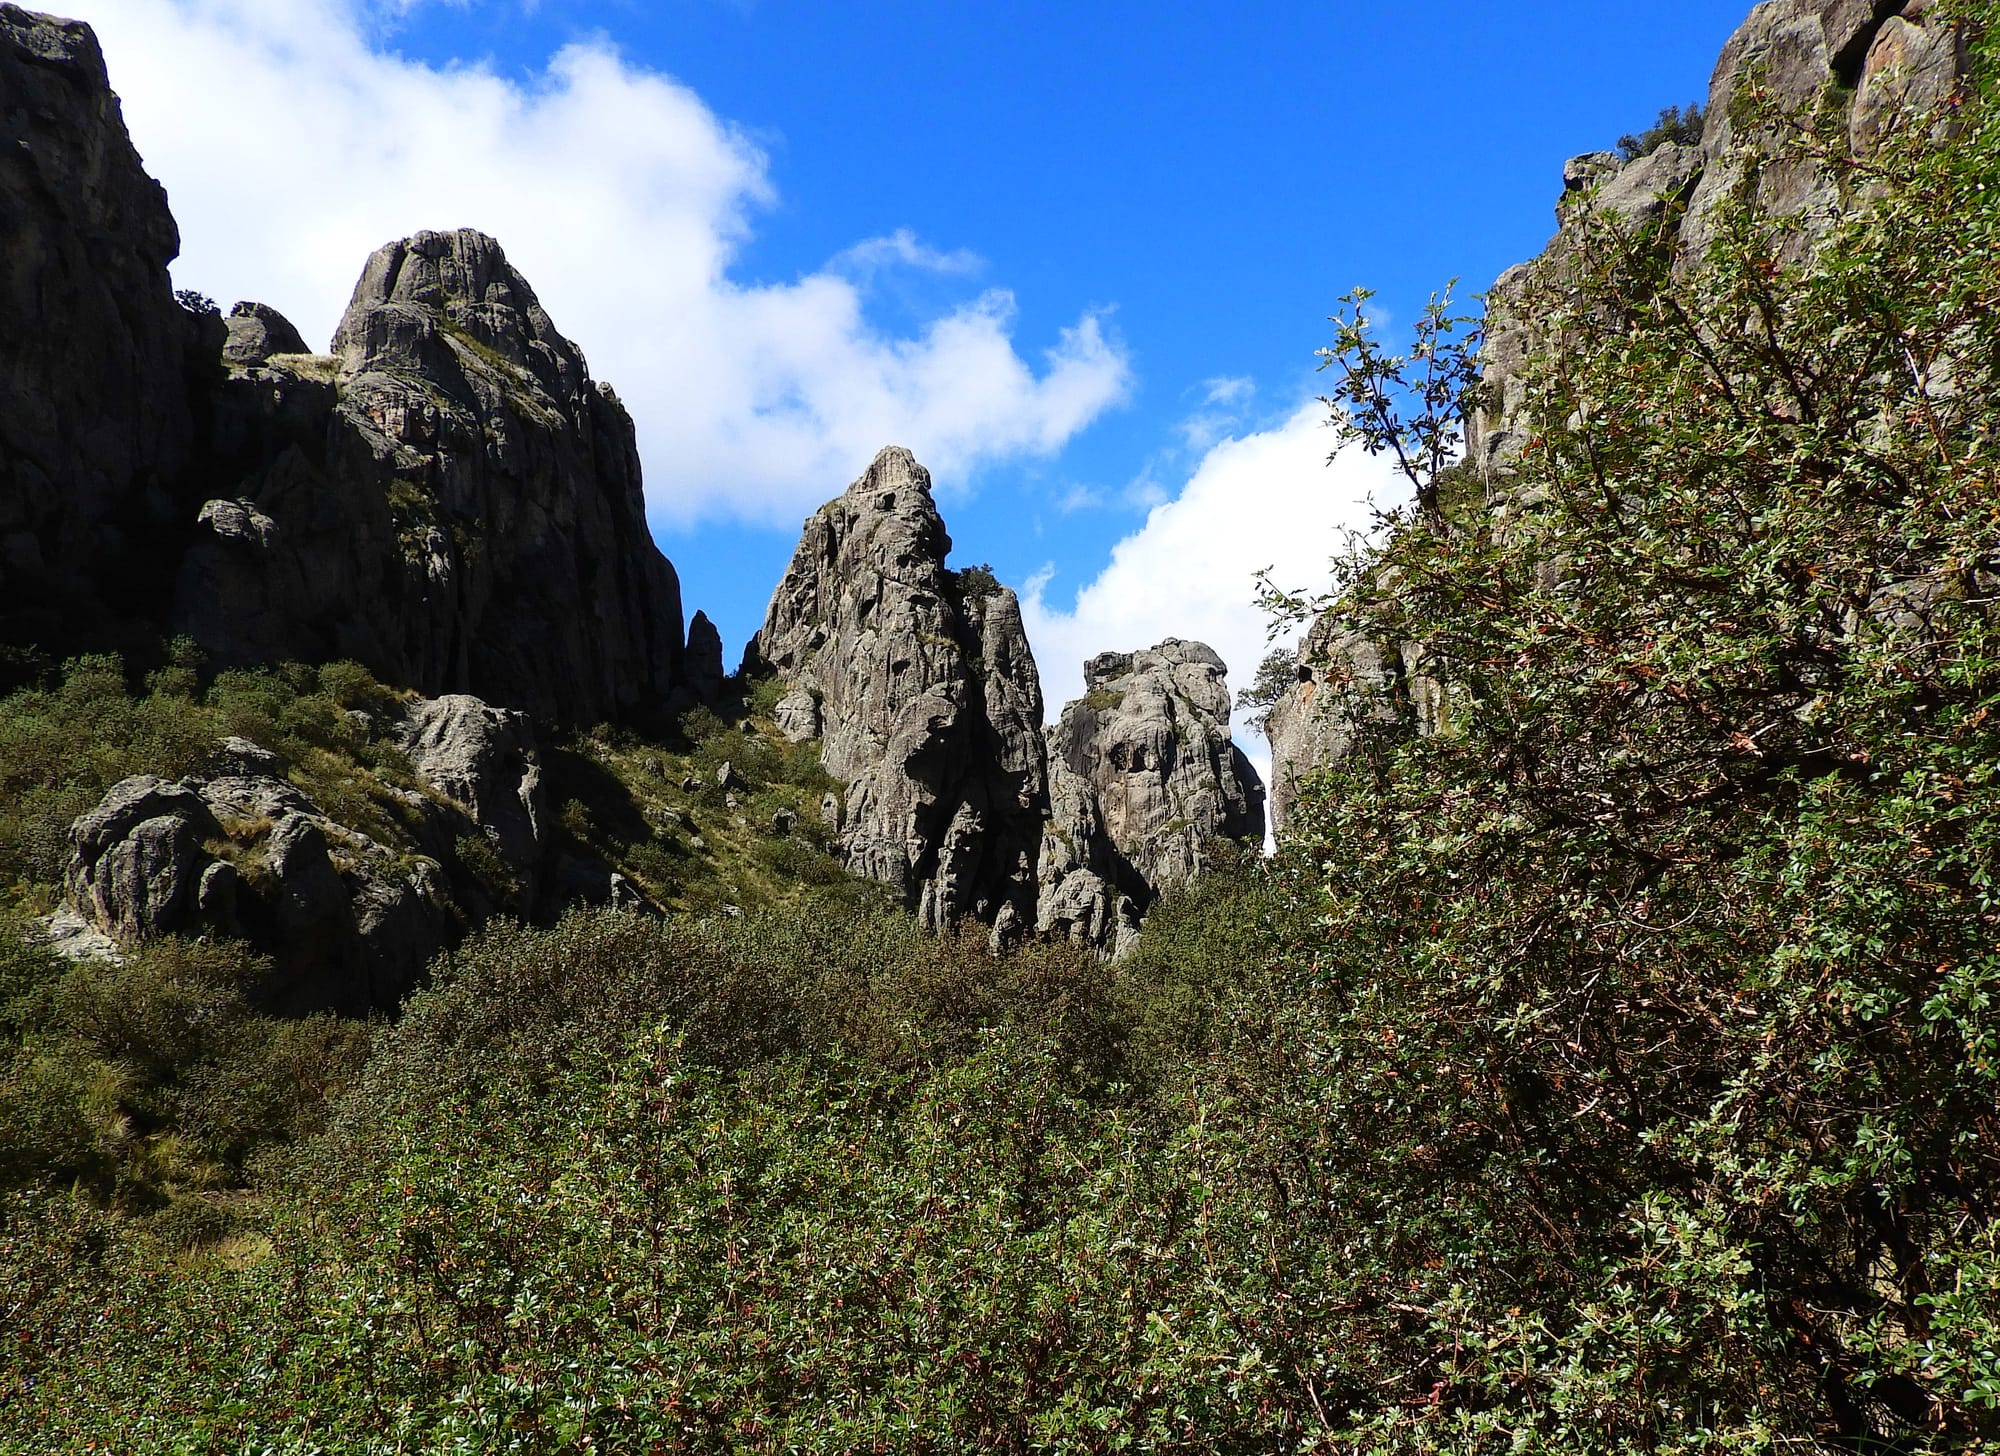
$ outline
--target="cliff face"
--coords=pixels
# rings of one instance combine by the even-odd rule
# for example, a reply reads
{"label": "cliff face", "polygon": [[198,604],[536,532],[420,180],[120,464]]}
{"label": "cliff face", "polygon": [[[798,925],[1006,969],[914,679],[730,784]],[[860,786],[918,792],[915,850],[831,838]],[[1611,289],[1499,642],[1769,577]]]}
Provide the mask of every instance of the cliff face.
{"label": "cliff face", "polygon": [[1146,651],[1102,653],[1085,664],[1086,695],[1066,705],[1060,721],[1048,729],[1051,811],[1040,854],[1038,928],[1117,953],[1129,945],[1140,918],[1162,891],[1188,882],[1213,864],[1217,840],[1261,845],[1265,823],[1265,787],[1229,734],[1230,703],[1223,661],[1205,644],[1169,639]]}
{"label": "cliff face", "polygon": [[1627,234],[1664,224],[1653,245],[1671,251],[1681,268],[1698,267],[1717,238],[1727,204],[1746,201],[1762,217],[1780,225],[1783,260],[1797,261],[1851,210],[1861,180],[1840,165],[1837,155],[1814,158],[1786,145],[1803,125],[1845,142],[1850,156],[1863,160],[1891,128],[1922,125],[1941,135],[1950,128],[1949,100],[1966,71],[1965,38],[1944,21],[1931,0],[1765,0],[1727,42],[1712,76],[1699,145],[1669,144],[1631,162],[1609,152],[1585,154],[1567,163],[1557,211],[1559,231],[1541,255],[1504,273],[1489,293],[1485,360],[1491,407],[1469,421],[1467,455],[1489,478],[1504,471],[1526,439],[1522,374],[1528,358],[1557,344],[1537,324],[1537,293],[1560,283],[1593,219],[1608,213]]}
{"label": "cliff face", "polygon": [[383,677],[428,693],[466,691],[551,721],[583,723],[664,713],[684,682],[679,582],[648,534],[632,422],[609,388],[591,380],[582,354],[556,330],[530,287],[488,236],[462,231],[420,234],[379,250],[368,262],[327,358],[270,351],[292,333],[271,311],[239,305],[215,413],[216,455],[242,472],[233,487],[199,507],[203,530],[184,561],[176,598],[176,624],[223,662],[354,657]]}
{"label": "cliff face", "polygon": [[175,302],[167,269],[180,244],[163,190],[145,172],[126,134],[95,38],[87,27],[0,3],[0,634],[50,641],[74,628],[77,617],[123,607],[156,587],[162,576],[157,537],[176,514],[176,488],[194,436],[188,377],[189,350],[201,341],[201,326]]}
{"label": "cliff face", "polygon": [[[1543,322],[1577,264],[1589,230],[1609,223],[1635,242],[1661,250],[1678,271],[1699,268],[1717,240],[1730,204],[1740,202],[1777,227],[1782,261],[1800,261],[1855,205],[1866,175],[1844,165],[1838,151],[1862,161],[1894,127],[1921,127],[1941,138],[1952,128],[1951,100],[1967,69],[1965,38],[1945,22],[1931,0],[1765,0],[1727,42],[1713,74],[1698,145],[1667,144],[1632,161],[1610,152],[1587,153],[1566,163],[1556,213],[1559,229],[1541,255],[1504,272],[1488,294],[1482,362],[1488,402],[1466,422],[1466,458],[1486,487],[1488,511],[1483,528],[1506,533],[1518,514],[1507,480],[1533,429],[1525,382],[1530,360],[1564,347]],[[1330,615],[1314,625],[1301,646],[1296,685],[1273,707],[1267,728],[1274,759],[1273,815],[1281,832],[1303,776],[1347,753],[1356,716],[1404,718],[1417,733],[1436,730],[1441,712],[1437,687],[1424,673],[1420,645],[1366,641]],[[1832,140],[1832,150],[1813,157],[1788,144],[1803,127]]]}
{"label": "cliff face", "polygon": [[931,496],[931,477],[907,450],[890,447],[844,493],[813,515],[746,656],[746,670],[775,672],[788,689],[778,719],[793,739],[820,739],[824,767],[845,786],[838,823],[850,870],[895,887],[928,927],[941,928],[968,916],[994,925],[1002,937],[1033,922],[1035,857],[1048,793],[1039,680],[1014,593],[981,572],[954,572],[944,564],[952,544]]}
{"label": "cliff face", "polygon": [[0,635],[65,651],[173,630],[194,637],[219,665],[354,657],[385,680],[430,694],[466,691],[562,723],[658,717],[716,690],[708,658],[687,675],[677,577],[648,534],[632,422],[493,240],[473,232],[419,233],[370,257],[329,355],[315,355],[275,309],[240,303],[228,319],[177,303],[167,269],[179,242],[163,191],[141,168],[89,27],[0,4],[0,535]]}

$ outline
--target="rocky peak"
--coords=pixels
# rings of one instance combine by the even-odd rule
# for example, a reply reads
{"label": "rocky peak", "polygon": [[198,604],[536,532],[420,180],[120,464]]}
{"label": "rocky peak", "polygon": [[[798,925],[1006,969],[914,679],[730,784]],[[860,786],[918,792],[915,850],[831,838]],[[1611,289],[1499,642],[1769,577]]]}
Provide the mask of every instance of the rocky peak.
{"label": "rocky peak", "polygon": [[929,926],[940,928],[970,915],[1007,932],[1032,920],[1034,862],[1047,790],[1040,731],[1040,683],[1014,594],[981,571],[955,572],[945,564],[952,543],[932,498],[930,475],[905,448],[889,447],[845,492],[812,515],[745,660],[747,673],[774,672],[788,689],[779,715],[789,737],[820,739],[823,765],[845,788],[838,824],[850,869],[896,887]]}
{"label": "rocky peak", "polygon": [[367,261],[334,338],[333,351],[349,375],[399,367],[430,374],[451,369],[437,350],[441,336],[473,345],[530,374],[553,400],[579,395],[590,379],[587,364],[578,348],[558,332],[526,279],[510,264],[497,240],[471,229],[448,232],[425,231],[378,249]]}
{"label": "rocky peak", "polygon": [[591,381],[581,352],[557,332],[535,294],[491,237],[467,231],[421,233],[378,250],[368,261],[327,360],[287,352],[296,335],[274,312],[246,304],[233,316],[212,432],[218,457],[210,477],[232,483],[192,513],[202,528],[182,567],[175,622],[222,663],[355,658],[384,679],[429,694],[468,692],[556,723],[660,718],[689,701],[677,575],[649,536],[632,422],[609,388]]}
{"label": "rocky peak", "polygon": [[1066,706],[1059,722],[1048,729],[1051,815],[1040,853],[1038,929],[1069,935],[1115,953],[1125,947],[1144,912],[1162,891],[1188,882],[1213,864],[1217,840],[1261,845],[1265,824],[1265,788],[1229,733],[1230,703],[1224,662],[1205,644],[1170,638],[1145,651],[1100,653],[1085,665],[1086,694]]}

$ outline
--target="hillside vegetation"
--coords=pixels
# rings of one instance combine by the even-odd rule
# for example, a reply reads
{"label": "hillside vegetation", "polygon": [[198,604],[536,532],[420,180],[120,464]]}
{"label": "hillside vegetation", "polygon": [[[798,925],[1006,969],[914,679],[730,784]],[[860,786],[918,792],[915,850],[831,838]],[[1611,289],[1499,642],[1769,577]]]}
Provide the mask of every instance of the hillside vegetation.
{"label": "hillside vegetation", "polygon": [[[393,1023],[276,1022],[254,1011],[255,966],[210,945],[156,944],[114,973],[19,949],[0,965],[0,1180],[0,1447],[10,1450],[362,1452],[1928,1452],[1991,1450],[2000,1431],[2000,437],[2000,128],[1989,50],[1948,145],[1887,147],[1850,172],[1858,209],[1809,260],[1789,264],[1775,224],[1737,206],[1703,267],[1607,222],[1535,304],[1559,348],[1529,370],[1534,435],[1486,518],[1456,496],[1344,561],[1326,608],[1378,641],[1418,644],[1441,731],[1361,703],[1349,753],[1305,785],[1275,860],[1226,866],[1163,900],[1127,958],[927,936],[868,887],[774,863],[706,798],[689,808],[714,856],[630,870],[681,915],[581,912],[539,929],[497,921],[446,957]],[[757,753],[773,808],[812,802],[821,786],[774,738],[706,718],[680,753],[607,734],[572,739],[566,829],[611,854],[681,773]],[[230,722],[239,687],[162,681],[138,699],[88,663],[8,705],[14,743],[69,702],[79,775],[123,773],[131,721],[171,748],[180,714]],[[68,779],[11,768],[1,852],[18,878],[43,881]],[[325,671],[274,710],[310,743]]]}

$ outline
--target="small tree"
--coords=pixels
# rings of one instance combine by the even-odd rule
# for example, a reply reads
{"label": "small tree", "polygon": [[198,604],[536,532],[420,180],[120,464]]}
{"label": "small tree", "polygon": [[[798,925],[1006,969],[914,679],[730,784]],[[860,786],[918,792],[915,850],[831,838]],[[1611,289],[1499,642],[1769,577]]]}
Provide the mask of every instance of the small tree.
{"label": "small tree", "polygon": [[1337,369],[1339,380],[1332,394],[1321,397],[1331,410],[1342,446],[1357,442],[1371,455],[1393,453],[1400,473],[1412,484],[1420,516],[1434,526],[1443,526],[1437,479],[1457,459],[1467,415],[1477,405],[1480,375],[1478,355],[1484,333],[1476,316],[1451,313],[1454,278],[1441,295],[1434,293],[1416,325],[1409,353],[1387,353],[1365,308],[1374,291],[1358,287],[1338,299],[1334,343],[1317,351],[1321,370]]}
{"label": "small tree", "polygon": [[1238,711],[1247,711],[1247,723],[1260,731],[1264,730],[1272,709],[1297,680],[1296,653],[1281,646],[1272,649],[1259,664],[1251,684],[1238,691],[1235,704]]}
{"label": "small tree", "polygon": [[1661,109],[1655,123],[1643,132],[1621,136],[1617,143],[1618,152],[1626,162],[1635,161],[1668,144],[1692,145],[1700,143],[1705,120],[1704,108],[1697,101],[1684,108],[1669,106]]}

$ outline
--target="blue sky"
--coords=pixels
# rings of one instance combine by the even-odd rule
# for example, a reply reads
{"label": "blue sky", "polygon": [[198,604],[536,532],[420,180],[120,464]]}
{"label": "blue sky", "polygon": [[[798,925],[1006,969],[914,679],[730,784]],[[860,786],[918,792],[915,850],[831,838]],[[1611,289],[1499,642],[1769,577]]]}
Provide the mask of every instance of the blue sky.
{"label": "blue sky", "polygon": [[1325,4],[776,3],[772,0],[417,0],[385,10],[346,0],[71,0],[100,30],[137,144],[174,199],[186,247],[176,280],[224,300],[257,296],[324,336],[369,247],[420,227],[471,224],[495,232],[639,421],[656,535],[734,655],[757,624],[808,508],[839,491],[897,433],[933,466],[960,563],[985,561],[1030,596],[1035,645],[1057,707],[1084,652],[1172,633],[1217,639],[1240,681],[1254,665],[1249,569],[1271,562],[1299,582],[1386,481],[1365,461],[1321,472],[1311,365],[1336,296],[1365,283],[1391,318],[1406,318],[1453,275],[1475,292],[1547,239],[1563,162],[1704,93],[1715,57],[1749,1]]}

